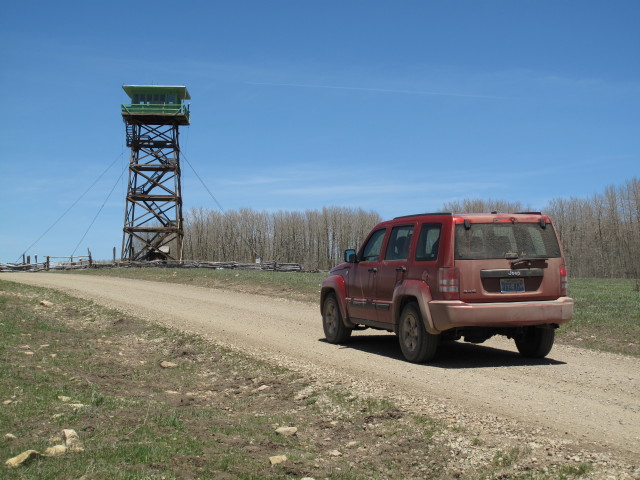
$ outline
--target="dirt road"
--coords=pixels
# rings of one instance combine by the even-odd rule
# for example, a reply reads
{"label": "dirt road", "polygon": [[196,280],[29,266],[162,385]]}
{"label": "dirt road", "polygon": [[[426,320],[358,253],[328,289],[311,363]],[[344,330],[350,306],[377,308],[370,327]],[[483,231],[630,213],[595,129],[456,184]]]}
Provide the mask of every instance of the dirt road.
{"label": "dirt road", "polygon": [[148,282],[98,276],[22,273],[2,274],[0,279],[54,288],[160,323],[203,335],[214,340],[298,370],[350,383],[354,388],[392,397],[408,407],[464,422],[466,428],[483,428],[488,431],[499,424],[501,436],[512,432],[514,438],[527,432],[528,439],[556,438],[558,442],[573,443],[587,451],[609,451],[634,463],[640,456],[640,360],[621,356],[556,345],[547,360],[535,361],[520,358],[510,340],[494,339],[480,346],[461,343],[442,344],[437,363],[429,365],[413,365],[402,360],[396,338],[390,334],[370,331],[356,332],[350,345],[336,346],[324,342],[318,306],[275,298],[172,284]]}

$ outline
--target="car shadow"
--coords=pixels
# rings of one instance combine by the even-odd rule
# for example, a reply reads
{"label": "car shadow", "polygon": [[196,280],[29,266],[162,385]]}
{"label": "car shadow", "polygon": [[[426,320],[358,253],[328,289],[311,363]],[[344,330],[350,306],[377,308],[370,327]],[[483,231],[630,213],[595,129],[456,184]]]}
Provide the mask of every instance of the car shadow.
{"label": "car shadow", "polygon": [[[548,366],[563,365],[567,363],[550,358],[527,358],[522,356],[517,352],[491,346],[467,343],[458,341],[444,341],[439,346],[435,358],[429,362],[424,364],[425,367],[432,367],[446,369],[486,368],[505,367],[532,366]],[[353,349],[401,361],[405,361],[395,335],[388,335],[353,335],[348,343],[336,347],[347,349]],[[324,338],[319,341],[327,342]]]}

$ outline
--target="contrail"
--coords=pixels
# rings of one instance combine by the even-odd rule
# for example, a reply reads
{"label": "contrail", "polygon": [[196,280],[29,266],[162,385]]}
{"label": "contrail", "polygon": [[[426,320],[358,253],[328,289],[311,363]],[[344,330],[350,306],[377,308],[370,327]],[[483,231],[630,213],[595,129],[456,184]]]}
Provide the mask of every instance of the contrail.
{"label": "contrail", "polygon": [[323,89],[346,90],[385,93],[392,93],[412,95],[446,96],[455,97],[477,98],[492,99],[504,99],[507,97],[451,93],[414,90],[390,89],[341,86],[309,84],[281,83],[257,82],[243,82],[250,85],[272,86],[306,88],[318,88]]}

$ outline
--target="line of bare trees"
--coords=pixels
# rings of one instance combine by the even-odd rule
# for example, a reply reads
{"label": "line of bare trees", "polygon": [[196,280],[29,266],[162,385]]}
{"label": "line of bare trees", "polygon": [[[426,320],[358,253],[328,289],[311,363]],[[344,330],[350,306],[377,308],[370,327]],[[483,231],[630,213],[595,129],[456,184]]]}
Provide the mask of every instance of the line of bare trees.
{"label": "line of bare trees", "polygon": [[[301,263],[306,270],[326,270],[340,262],[344,248],[357,248],[373,226],[382,219],[377,213],[360,209],[330,207],[320,210],[264,212],[246,209],[224,213],[201,208],[190,210],[185,221],[185,258],[193,260],[254,262],[258,258],[268,261]],[[554,198],[542,211],[552,217],[562,239],[570,276],[576,277],[633,278],[640,279],[640,179],[635,177],[618,186],[608,186],[602,194],[596,194],[588,198]],[[466,199],[443,204],[443,211],[456,212],[480,212],[497,211],[506,212],[531,211],[532,207],[521,203],[492,200]]]}
{"label": "line of bare trees", "polygon": [[584,199],[572,197],[568,199],[557,198],[550,201],[546,211],[554,220],[561,236],[571,276],[578,277],[629,278],[640,279],[640,179],[635,177],[618,186],[608,186],[603,193]]}
{"label": "line of bare trees", "polygon": [[197,260],[253,262],[259,259],[284,263],[293,262],[302,264],[305,270],[326,270],[340,262],[345,248],[357,247],[373,226],[381,220],[379,214],[359,209],[328,207],[321,210],[267,212],[244,209],[224,213],[202,208],[189,210],[185,220],[184,258]]}

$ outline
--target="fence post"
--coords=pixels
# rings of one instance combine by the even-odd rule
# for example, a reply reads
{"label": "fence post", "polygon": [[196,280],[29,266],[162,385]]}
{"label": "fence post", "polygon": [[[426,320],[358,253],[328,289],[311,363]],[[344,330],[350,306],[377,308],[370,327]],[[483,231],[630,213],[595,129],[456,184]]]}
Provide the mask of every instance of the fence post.
{"label": "fence post", "polygon": [[46,271],[49,271],[50,269],[50,257],[48,256],[46,256]]}
{"label": "fence post", "polygon": [[88,249],[89,263],[89,268],[93,267],[92,266],[92,255],[90,250],[88,247],[87,251]]}
{"label": "fence post", "polygon": [[26,262],[25,254],[23,254],[22,257],[22,261],[23,265],[27,263]]}

